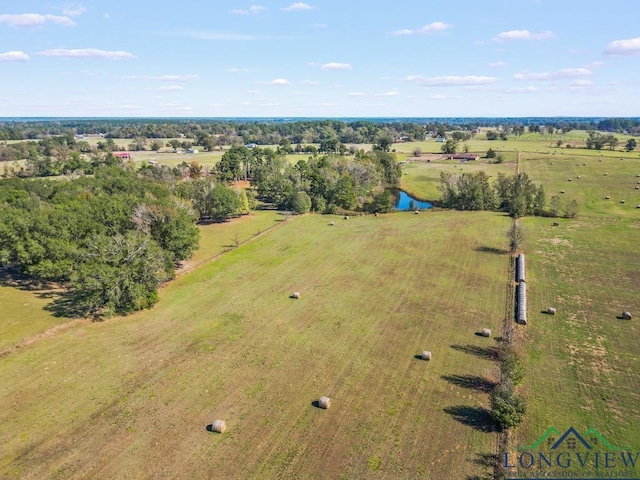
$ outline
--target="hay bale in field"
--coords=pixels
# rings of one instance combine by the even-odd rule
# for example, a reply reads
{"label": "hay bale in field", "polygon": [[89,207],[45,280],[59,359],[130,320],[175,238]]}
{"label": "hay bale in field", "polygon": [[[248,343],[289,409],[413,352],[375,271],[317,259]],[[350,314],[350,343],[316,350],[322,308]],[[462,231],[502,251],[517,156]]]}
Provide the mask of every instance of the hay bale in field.
{"label": "hay bale in field", "polygon": [[608,173],[606,172],[605,171],[604,176],[608,176]]}
{"label": "hay bale in field", "polygon": [[640,204],[635,207],[639,209],[640,209]]}
{"label": "hay bale in field", "polygon": [[215,420],[212,425],[212,431],[218,433],[223,433],[226,431],[227,427],[226,422],[222,420]]}
{"label": "hay bale in field", "polygon": [[572,179],[570,178],[568,178],[568,181],[572,181]]}
{"label": "hay bale in field", "polygon": [[583,166],[587,166],[587,163],[583,163]]}
{"label": "hay bale in field", "polygon": [[554,165],[554,162],[551,162],[550,165]]}
{"label": "hay bale in field", "polygon": [[342,218],[344,218],[344,220],[348,220],[349,218],[350,217],[346,215]]}
{"label": "hay bale in field", "polygon": [[579,175],[578,174],[577,179],[580,179],[582,177]]}
{"label": "hay bale in field", "polygon": [[563,190],[562,189],[560,193],[563,194],[566,192]]}
{"label": "hay bale in field", "polygon": [[556,227],[559,226],[559,222],[553,222],[552,226]]}
{"label": "hay bale in field", "polygon": [[620,200],[620,203],[623,204],[625,203],[625,200]]}
{"label": "hay bale in field", "polygon": [[632,318],[632,316],[630,312],[626,311],[622,313],[622,318],[626,320],[631,320]]}
{"label": "hay bale in field", "polygon": [[490,337],[491,335],[491,330],[487,328],[483,328],[481,332],[481,336],[486,337]]}
{"label": "hay bale in field", "polygon": [[420,213],[419,210],[415,210],[414,212],[415,214],[419,214]]}
{"label": "hay bale in field", "polygon": [[319,408],[326,409],[330,408],[331,404],[331,400],[329,397],[323,396],[318,400],[318,404]]}
{"label": "hay bale in field", "polygon": [[605,199],[609,200],[610,198],[610,196],[605,196]]}
{"label": "hay bale in field", "polygon": [[301,295],[301,293],[297,291],[294,291],[292,295],[291,294],[291,298],[296,299],[300,299]]}
{"label": "hay bale in field", "polygon": [[431,351],[423,351],[421,356],[423,360],[431,361],[432,355]]}
{"label": "hay bale in field", "polygon": [[640,174],[636,174],[636,177],[640,177]]}
{"label": "hay bale in field", "polygon": [[556,309],[552,307],[548,307],[547,312],[547,313],[551,315],[555,315],[556,313]]}
{"label": "hay bale in field", "polygon": [[378,212],[375,212],[374,215],[376,218],[378,216]]}
{"label": "hay bale in field", "polygon": [[640,188],[640,186],[635,186],[634,188],[637,190],[639,190]]}
{"label": "hay bale in field", "polygon": [[334,226],[335,224],[334,220],[333,222],[332,220],[329,224],[329,226]]}

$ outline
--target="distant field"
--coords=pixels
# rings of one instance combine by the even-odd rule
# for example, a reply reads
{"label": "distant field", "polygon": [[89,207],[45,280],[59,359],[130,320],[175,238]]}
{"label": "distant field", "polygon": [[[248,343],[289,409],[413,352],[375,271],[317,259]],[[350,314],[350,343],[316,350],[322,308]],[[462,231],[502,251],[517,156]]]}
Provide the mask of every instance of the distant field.
{"label": "distant field", "polygon": [[[499,332],[504,309],[507,257],[499,252],[506,247],[507,218],[500,214],[433,212],[419,215],[405,214],[357,217],[328,226],[329,217],[312,215],[296,219],[184,276],[162,290],[160,303],[152,310],[100,323],[84,324],[9,355],[0,366],[0,476],[32,478],[128,477],[243,478],[458,478],[486,473],[481,454],[494,453],[495,436],[485,432],[486,389],[495,378],[496,364],[489,359],[496,342],[473,334],[484,326]],[[223,436],[207,432],[204,427],[220,417],[230,427]],[[332,398],[332,408],[322,411],[311,404],[323,394]],[[431,363],[414,358],[427,348],[434,353]],[[294,289],[303,292],[300,301],[288,298]]]}
{"label": "distant field", "polygon": [[500,173],[507,175],[511,175],[515,173],[515,163],[504,163],[500,164],[488,163],[486,159],[479,159],[481,160],[462,163],[456,160],[435,160],[428,162],[423,160],[417,161],[410,161],[402,167],[403,174],[401,180],[402,189],[420,198],[433,201],[440,199],[441,193],[438,189],[440,182],[440,176],[441,172],[457,175],[466,172],[472,172],[483,171],[488,175],[495,177]]}

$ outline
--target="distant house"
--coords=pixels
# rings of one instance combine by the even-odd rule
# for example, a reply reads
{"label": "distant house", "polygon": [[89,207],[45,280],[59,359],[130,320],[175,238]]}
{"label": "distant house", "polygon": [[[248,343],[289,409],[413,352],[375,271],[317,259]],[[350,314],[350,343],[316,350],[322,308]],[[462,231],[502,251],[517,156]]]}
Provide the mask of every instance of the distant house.
{"label": "distant house", "polygon": [[186,153],[189,154],[197,154],[198,152],[198,150],[194,148],[190,148],[186,150]]}
{"label": "distant house", "polygon": [[130,153],[128,152],[113,152],[113,155],[116,157],[123,159],[130,159],[132,158]]}
{"label": "distant house", "polygon": [[252,149],[256,147],[257,145],[254,143],[249,143],[244,146],[250,149]]}
{"label": "distant house", "polygon": [[465,161],[474,161],[479,160],[480,156],[478,154],[464,153],[462,154],[449,154],[445,155],[446,160],[447,159]]}
{"label": "distant house", "polygon": [[446,138],[444,137],[439,136],[437,137],[436,137],[435,141],[440,143],[444,143],[446,140]]}

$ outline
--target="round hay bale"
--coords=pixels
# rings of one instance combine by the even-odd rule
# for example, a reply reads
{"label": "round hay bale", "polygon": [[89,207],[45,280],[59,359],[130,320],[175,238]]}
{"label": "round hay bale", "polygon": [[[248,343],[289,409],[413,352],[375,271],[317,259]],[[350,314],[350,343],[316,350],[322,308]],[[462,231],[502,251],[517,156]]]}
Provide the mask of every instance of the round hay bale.
{"label": "round hay bale", "polygon": [[640,177],[640,174],[636,174],[636,177]]}
{"label": "round hay bale", "polygon": [[578,174],[577,179],[580,179],[582,177],[579,175]]}
{"label": "round hay bale", "polygon": [[605,199],[609,200],[610,198],[610,196],[605,196]]}
{"label": "round hay bale", "polygon": [[378,216],[378,212],[375,212],[374,215],[376,218]]}
{"label": "round hay bale", "polygon": [[608,176],[608,172],[607,174],[605,171],[604,176]]}
{"label": "round hay bale", "polygon": [[491,335],[491,330],[487,328],[483,328],[481,332],[482,336],[485,337],[490,337]]}
{"label": "round hay bale", "polygon": [[572,179],[570,178],[568,178],[568,181],[572,181]]}
{"label": "round hay bale", "polygon": [[563,194],[566,192],[563,190],[562,189],[560,193]]}
{"label": "round hay bale", "polygon": [[297,291],[294,291],[292,295],[292,298],[296,299],[300,299],[301,295],[301,293]]}
{"label": "round hay bale", "polygon": [[432,353],[429,351],[423,351],[422,354],[422,359],[425,360],[430,361],[432,357]]}
{"label": "round hay bale", "polygon": [[329,226],[334,226],[335,224],[334,220],[333,222],[332,220],[329,224]]}
{"label": "round hay bale", "polygon": [[639,209],[640,209],[640,204],[635,207]]}
{"label": "round hay bale", "polygon": [[212,425],[212,431],[218,433],[223,433],[226,431],[227,427],[226,422],[222,420],[215,420]]}
{"label": "round hay bale", "polygon": [[640,188],[640,186],[635,186],[634,188],[637,190],[639,190]]}
{"label": "round hay bale", "polygon": [[620,203],[623,204],[625,203],[625,200],[620,200]]}
{"label": "round hay bale", "polygon": [[556,227],[559,226],[559,222],[553,222],[552,226]]}
{"label": "round hay bale", "polygon": [[632,318],[632,316],[630,312],[626,311],[622,313],[622,318],[626,320],[631,320]]}
{"label": "round hay bale", "polygon": [[326,409],[330,408],[331,404],[331,400],[329,397],[323,396],[318,400],[318,404],[319,408]]}
{"label": "round hay bale", "polygon": [[552,307],[548,307],[547,312],[547,313],[551,315],[555,315],[556,313],[556,309]]}
{"label": "round hay bale", "polygon": [[554,165],[554,162],[549,163],[552,165]]}
{"label": "round hay bale", "polygon": [[344,218],[344,220],[348,220],[349,218],[349,216],[345,215]]}
{"label": "round hay bale", "polygon": [[419,210],[415,210],[414,212],[415,214],[419,214],[420,213]]}

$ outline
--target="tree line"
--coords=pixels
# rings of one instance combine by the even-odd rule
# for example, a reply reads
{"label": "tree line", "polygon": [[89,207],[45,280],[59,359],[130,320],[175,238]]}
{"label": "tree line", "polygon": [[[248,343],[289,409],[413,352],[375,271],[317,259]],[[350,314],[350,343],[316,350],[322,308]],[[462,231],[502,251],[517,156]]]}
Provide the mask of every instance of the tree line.
{"label": "tree line", "polygon": [[575,200],[563,201],[560,197],[553,195],[548,206],[545,191],[543,185],[536,185],[525,172],[509,176],[499,173],[497,179],[492,183],[488,175],[484,171],[470,173],[466,172],[458,175],[441,172],[439,189],[442,194],[441,203],[443,207],[461,210],[497,210],[506,212],[511,216],[517,218],[525,215],[562,216],[573,219],[578,213],[578,205]]}
{"label": "tree line", "polygon": [[122,314],[148,307],[156,303],[158,286],[174,277],[177,263],[188,259],[198,246],[199,232],[195,223],[203,217],[219,221],[249,211],[248,197],[213,178],[177,179],[168,167],[147,167],[136,171],[129,165],[117,166],[99,165],[92,176],[82,176],[76,179],[55,181],[44,179],[28,180],[13,178],[0,181],[0,264],[37,282],[57,284],[68,289],[63,302],[66,315],[101,315]]}

